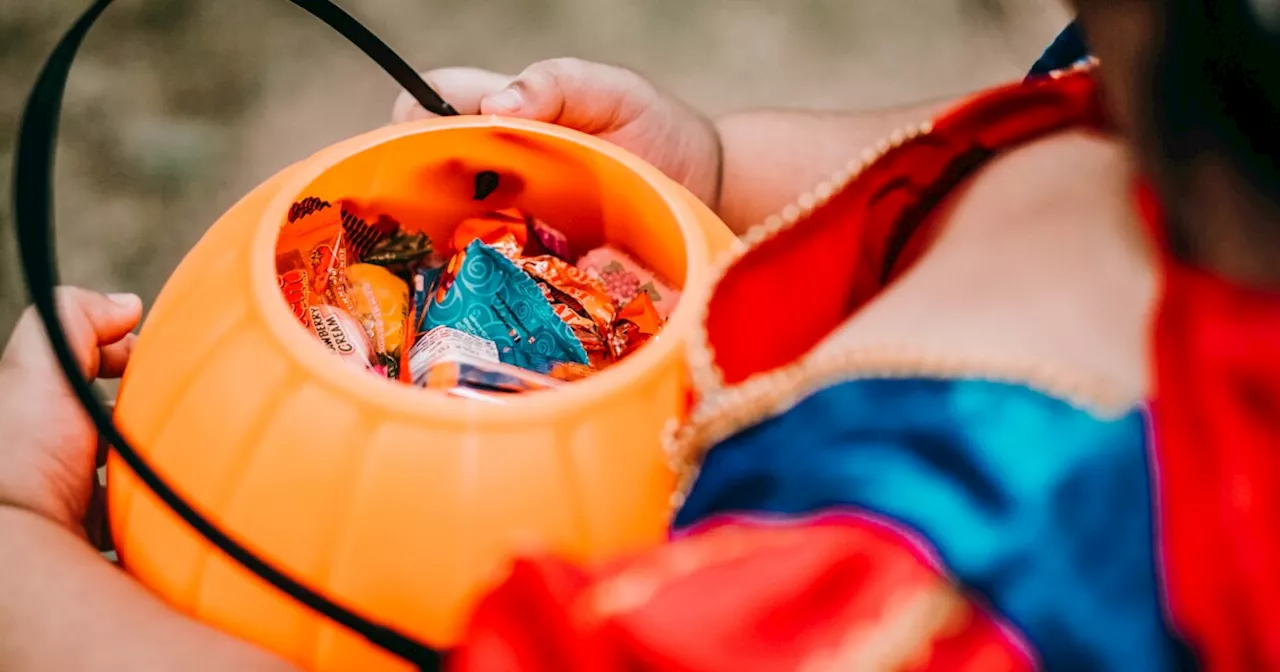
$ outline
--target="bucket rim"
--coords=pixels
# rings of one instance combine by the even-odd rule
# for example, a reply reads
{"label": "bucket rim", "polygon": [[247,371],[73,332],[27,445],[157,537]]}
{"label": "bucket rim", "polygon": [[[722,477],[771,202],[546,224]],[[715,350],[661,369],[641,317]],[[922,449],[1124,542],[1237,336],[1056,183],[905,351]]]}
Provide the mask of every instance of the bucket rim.
{"label": "bucket rim", "polygon": [[418,419],[479,424],[516,425],[584,411],[606,399],[630,404],[622,398],[635,383],[657,375],[672,357],[686,359],[683,338],[656,338],[607,369],[554,390],[510,395],[500,404],[430,392],[411,385],[376,378],[333,355],[302,329],[279,292],[275,263],[280,226],[297,195],[327,171],[348,158],[407,137],[469,129],[492,129],[525,134],[579,145],[632,171],[665,203],[678,227],[685,250],[685,280],[679,301],[663,329],[664,333],[692,335],[711,290],[708,284],[712,259],[700,218],[691,204],[678,196],[681,187],[650,164],[617,145],[571,129],[537,121],[486,115],[469,115],[425,119],[376,129],[332,145],[293,165],[263,208],[252,241],[250,258],[253,308],[289,357],[329,388],[370,400],[385,410]]}

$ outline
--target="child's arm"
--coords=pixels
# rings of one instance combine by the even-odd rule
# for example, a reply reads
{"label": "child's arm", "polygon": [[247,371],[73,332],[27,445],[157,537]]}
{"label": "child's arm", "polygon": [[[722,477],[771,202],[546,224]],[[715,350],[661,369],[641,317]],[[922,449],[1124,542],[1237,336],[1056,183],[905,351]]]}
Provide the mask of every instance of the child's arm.
{"label": "child's arm", "polygon": [[[797,200],[799,196],[835,174],[869,147],[899,129],[928,120],[949,103],[936,102],[887,111],[824,113],[796,111],[756,111],[730,115],[713,122],[629,70],[573,59],[556,59],[535,64],[515,78],[469,68],[448,68],[425,75],[462,113],[501,114],[555,123],[607,139],[649,161],[714,208],[735,232],[740,233]],[[400,122],[429,116],[405,93],[396,104],[392,119]]]}
{"label": "child's arm", "polygon": [[91,671],[96,670],[233,670],[249,672],[286,671],[290,666],[248,645],[176,613],[104,559],[88,543],[64,527],[24,509],[0,505],[0,668],[9,672],[61,670]]}
{"label": "child's arm", "polygon": [[895,132],[931,119],[950,105],[952,101],[938,101],[888,110],[838,113],[826,113],[789,110],[759,110],[729,115],[716,120],[715,125],[722,139],[724,158],[723,187],[717,214],[739,234],[793,203],[802,195],[846,168],[868,148],[889,137]]}
{"label": "child's arm", "polygon": [[[0,360],[0,669],[9,672],[60,670],[284,670],[288,667],[270,656],[172,611],[100,556],[87,540],[83,525],[94,483],[97,434],[61,377],[39,320],[30,311],[18,325]],[[133,343],[131,332],[141,316],[141,301],[131,295],[108,296],[65,287],[58,294],[62,320],[72,346],[90,377],[118,377],[127,363]]]}

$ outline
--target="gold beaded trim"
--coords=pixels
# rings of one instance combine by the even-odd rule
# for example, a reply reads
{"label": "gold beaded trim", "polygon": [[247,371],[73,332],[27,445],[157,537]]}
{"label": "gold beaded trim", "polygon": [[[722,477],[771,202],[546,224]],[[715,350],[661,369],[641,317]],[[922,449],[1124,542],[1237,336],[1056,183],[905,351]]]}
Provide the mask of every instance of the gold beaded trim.
{"label": "gold beaded trim", "polygon": [[1080,374],[1067,367],[1038,362],[1020,362],[998,355],[947,356],[925,347],[889,346],[818,350],[788,366],[753,376],[740,385],[712,392],[697,405],[686,423],[666,436],[666,449],[679,482],[671,503],[674,510],[682,506],[709,448],[748,428],[784,414],[816,391],[854,380],[917,378],[922,377],[955,380],[974,379],[1022,385],[1041,391],[1101,418],[1122,417],[1140,398],[1140,391],[1126,391],[1116,381]]}

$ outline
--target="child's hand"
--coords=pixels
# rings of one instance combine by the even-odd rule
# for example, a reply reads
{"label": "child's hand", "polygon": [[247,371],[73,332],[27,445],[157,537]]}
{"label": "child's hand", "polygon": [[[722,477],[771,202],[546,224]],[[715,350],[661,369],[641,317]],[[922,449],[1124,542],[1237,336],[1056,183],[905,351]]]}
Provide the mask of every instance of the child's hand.
{"label": "child's hand", "polygon": [[[495,114],[554,123],[600,137],[637,154],[680,183],[713,208],[718,207],[722,153],[714,124],[682,102],[657,90],[650,82],[632,71],[569,58],[549,60],[534,64],[515,78],[476,69],[450,67],[425,74],[439,93],[463,114]],[[431,116],[405,92],[394,105],[393,120],[398,123]]]}
{"label": "child's hand", "polygon": [[[66,382],[49,345],[43,325],[33,309],[28,309],[18,324],[0,360],[0,506],[16,506],[33,511],[79,532],[94,486],[97,433]],[[131,332],[141,319],[142,305],[139,297],[127,294],[109,296],[66,286],[58,292],[59,311],[69,342],[89,379],[120,377],[131,353],[135,337]]]}

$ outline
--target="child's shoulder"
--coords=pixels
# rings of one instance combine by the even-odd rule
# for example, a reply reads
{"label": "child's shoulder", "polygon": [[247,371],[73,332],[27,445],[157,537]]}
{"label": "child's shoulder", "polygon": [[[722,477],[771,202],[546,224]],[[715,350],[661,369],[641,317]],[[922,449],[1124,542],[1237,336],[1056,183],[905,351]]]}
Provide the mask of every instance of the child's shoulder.
{"label": "child's shoulder", "polygon": [[1145,397],[1147,321],[1155,298],[1155,277],[1145,245],[1128,214],[1128,168],[1121,148],[1079,129],[1098,129],[1093,89],[1085,72],[988,94],[932,123],[896,136],[872,152],[850,177],[820,187],[748,239],[748,250],[724,271],[707,310],[704,340],[690,347],[699,401],[671,447],[689,490],[676,519],[680,528],[729,513],[792,517],[841,510],[869,512],[917,534],[955,578],[973,588],[1029,639],[1044,659],[1063,669],[1161,669],[1175,650],[1163,620],[1157,575]]}

